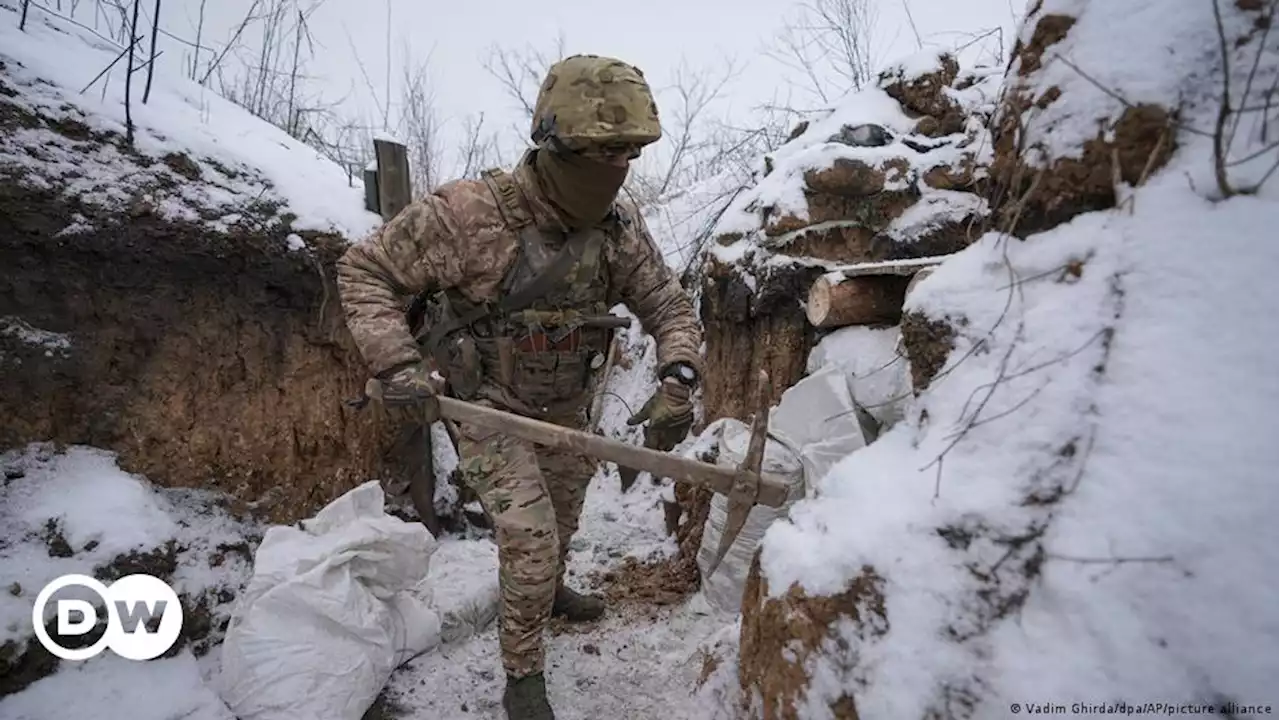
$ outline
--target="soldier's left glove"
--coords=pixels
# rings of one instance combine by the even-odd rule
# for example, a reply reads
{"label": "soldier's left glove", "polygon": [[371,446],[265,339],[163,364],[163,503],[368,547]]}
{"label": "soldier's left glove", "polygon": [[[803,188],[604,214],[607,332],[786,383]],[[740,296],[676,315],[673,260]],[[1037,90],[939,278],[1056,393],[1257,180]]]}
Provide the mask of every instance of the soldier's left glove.
{"label": "soldier's left glove", "polygon": [[631,426],[638,425],[648,420],[651,429],[669,437],[676,436],[683,438],[692,426],[693,416],[692,388],[671,377],[662,380],[657,390],[640,409],[627,420],[627,424]]}
{"label": "soldier's left glove", "polygon": [[385,407],[399,409],[396,414],[424,422],[429,425],[439,419],[438,381],[433,378],[429,369],[421,361],[399,367],[385,373],[381,377],[380,398]]}

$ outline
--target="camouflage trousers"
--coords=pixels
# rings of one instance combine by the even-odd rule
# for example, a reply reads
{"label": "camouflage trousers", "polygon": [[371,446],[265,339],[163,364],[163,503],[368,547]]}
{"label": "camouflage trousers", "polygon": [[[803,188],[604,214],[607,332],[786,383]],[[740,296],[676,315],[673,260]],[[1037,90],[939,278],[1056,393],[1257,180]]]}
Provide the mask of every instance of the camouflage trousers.
{"label": "camouflage trousers", "polygon": [[597,462],[584,456],[552,451],[509,436],[463,425],[460,429],[460,464],[464,482],[475,491],[493,521],[499,550],[500,609],[499,638],[503,667],[510,676],[521,677],[543,671],[545,655],[542,635],[549,621],[556,588],[563,578],[570,540],[577,530],[587,487],[595,471]]}

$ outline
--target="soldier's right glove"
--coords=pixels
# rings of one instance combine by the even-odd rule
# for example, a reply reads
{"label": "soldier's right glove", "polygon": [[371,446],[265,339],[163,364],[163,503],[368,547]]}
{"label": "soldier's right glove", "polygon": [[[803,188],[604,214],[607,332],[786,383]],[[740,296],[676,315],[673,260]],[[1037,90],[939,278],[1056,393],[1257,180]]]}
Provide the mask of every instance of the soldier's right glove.
{"label": "soldier's right glove", "polygon": [[394,370],[379,378],[381,382],[381,395],[383,404],[389,408],[404,408],[410,411],[414,419],[429,424],[436,422],[440,417],[438,390],[429,370],[421,361]]}
{"label": "soldier's right glove", "polygon": [[641,408],[627,420],[627,424],[633,426],[648,420],[650,428],[668,437],[677,435],[682,439],[692,426],[694,405],[691,398],[692,392],[691,388],[673,378],[667,377],[662,380],[657,390]]}

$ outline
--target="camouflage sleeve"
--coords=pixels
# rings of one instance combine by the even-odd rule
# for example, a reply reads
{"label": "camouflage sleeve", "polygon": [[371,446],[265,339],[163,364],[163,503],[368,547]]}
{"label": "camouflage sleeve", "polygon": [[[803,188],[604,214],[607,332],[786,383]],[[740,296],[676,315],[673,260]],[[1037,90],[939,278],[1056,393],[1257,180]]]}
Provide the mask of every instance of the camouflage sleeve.
{"label": "camouflage sleeve", "polygon": [[702,332],[692,301],[681,286],[675,273],[668,267],[639,212],[631,212],[633,222],[613,258],[614,302],[622,302],[638,317],[644,329],[654,337],[657,343],[658,369],[674,362],[685,362],[694,367],[699,375],[703,376],[703,363],[701,355]]}
{"label": "camouflage sleeve", "polygon": [[358,243],[351,246],[336,263],[337,287],[348,327],[371,372],[377,374],[401,364],[421,360],[420,350],[409,329],[405,315],[407,300],[421,292],[446,289],[460,284],[466,261],[466,247],[451,209],[439,195],[429,195],[415,201],[398,215]]}

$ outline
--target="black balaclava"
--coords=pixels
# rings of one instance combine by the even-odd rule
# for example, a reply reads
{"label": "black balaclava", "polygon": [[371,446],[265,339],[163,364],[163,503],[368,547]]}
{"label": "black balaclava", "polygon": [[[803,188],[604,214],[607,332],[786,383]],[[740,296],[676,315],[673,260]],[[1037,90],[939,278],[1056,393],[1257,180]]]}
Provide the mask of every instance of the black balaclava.
{"label": "black balaclava", "polygon": [[533,166],[540,185],[548,200],[558,211],[567,226],[575,230],[591,227],[602,221],[608,214],[626,178],[629,169],[587,158],[577,153],[555,151],[545,146],[535,153]]}

